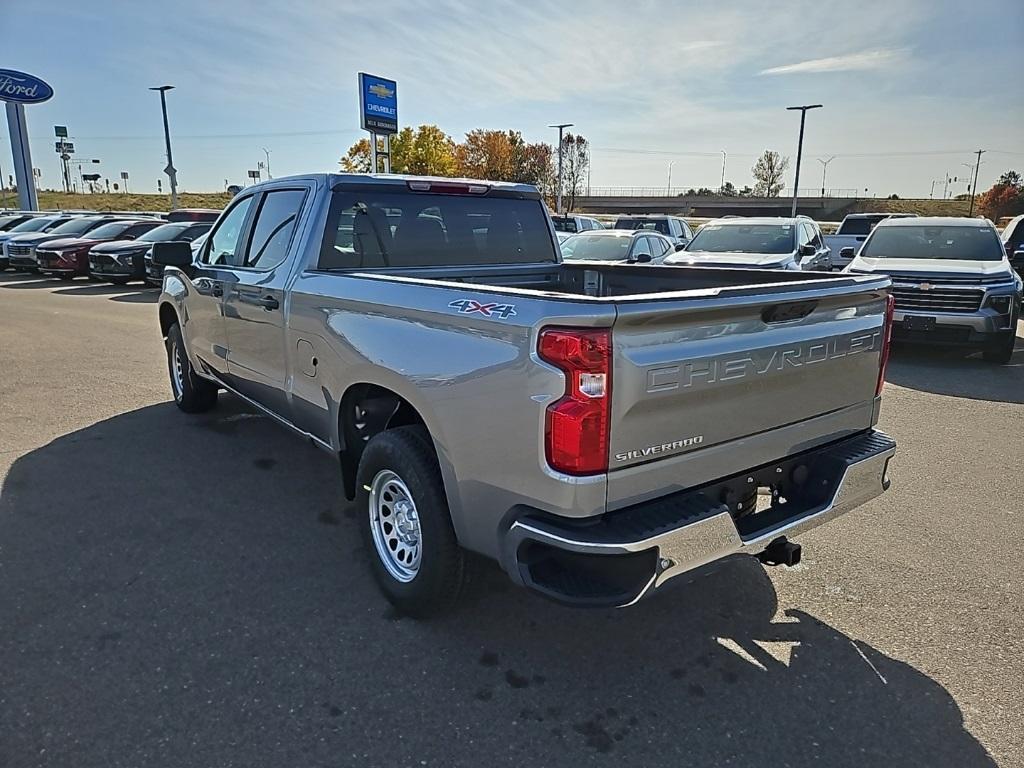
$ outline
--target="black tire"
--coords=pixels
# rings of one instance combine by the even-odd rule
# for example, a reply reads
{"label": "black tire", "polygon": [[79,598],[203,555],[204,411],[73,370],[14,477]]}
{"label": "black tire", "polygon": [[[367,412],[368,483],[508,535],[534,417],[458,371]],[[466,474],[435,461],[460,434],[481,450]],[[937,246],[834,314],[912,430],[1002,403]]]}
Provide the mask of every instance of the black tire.
{"label": "black tire", "polygon": [[[384,595],[400,613],[418,618],[426,618],[452,610],[461,596],[467,575],[466,556],[458,544],[452,525],[440,470],[429,435],[423,426],[407,426],[384,431],[371,438],[362,455],[357,472],[356,510],[371,572]],[[409,491],[418,519],[420,557],[418,567],[410,580],[403,581],[391,573],[375,543],[376,518],[371,508],[371,488],[375,487],[378,476],[384,477],[393,472]]]}
{"label": "black tire", "polygon": [[201,413],[212,409],[217,403],[218,389],[216,385],[196,374],[186,353],[179,324],[175,323],[170,327],[166,340],[169,373],[172,392],[178,407],[186,413]]}
{"label": "black tire", "polygon": [[1008,364],[1012,357],[1014,350],[1016,336],[1015,332],[1011,330],[1001,335],[998,341],[997,341],[983,351],[983,357],[985,361],[997,364]]}

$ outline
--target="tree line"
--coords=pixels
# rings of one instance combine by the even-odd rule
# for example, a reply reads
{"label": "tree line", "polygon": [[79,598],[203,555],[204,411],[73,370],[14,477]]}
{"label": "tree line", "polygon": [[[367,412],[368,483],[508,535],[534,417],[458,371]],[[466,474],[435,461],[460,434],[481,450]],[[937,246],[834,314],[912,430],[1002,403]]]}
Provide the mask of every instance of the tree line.
{"label": "tree line", "polygon": [[[507,130],[476,129],[466,134],[463,141],[457,142],[437,126],[424,124],[416,128],[406,127],[391,137],[390,156],[391,172],[397,173],[446,177],[460,177],[533,184],[551,201],[556,197],[558,178],[558,151],[546,142],[528,143],[519,131]],[[562,145],[562,190],[567,210],[573,210],[576,198],[585,192],[590,160],[590,148],[586,138],[577,134],[564,134]],[[371,171],[371,147],[368,137],[353,144],[340,160],[341,168],[348,172],[364,173]]]}

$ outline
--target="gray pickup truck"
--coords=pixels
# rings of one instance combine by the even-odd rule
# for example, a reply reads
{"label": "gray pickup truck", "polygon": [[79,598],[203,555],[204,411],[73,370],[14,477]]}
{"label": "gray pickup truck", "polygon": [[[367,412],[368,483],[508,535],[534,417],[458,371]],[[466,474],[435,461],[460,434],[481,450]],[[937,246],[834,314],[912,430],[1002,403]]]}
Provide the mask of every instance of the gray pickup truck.
{"label": "gray pickup truck", "polygon": [[678,575],[734,553],[754,554],[768,564],[795,564],[801,549],[788,538],[842,514],[886,491],[894,441],[876,430],[893,307],[887,277],[703,268],[562,263],[543,200],[533,186],[404,176],[316,175],[279,179],[246,188],[225,210],[195,257],[185,243],[155,243],[153,259],[166,268],[158,308],[175,401],[189,414],[213,408],[220,390],[229,390],[339,459],[345,494],[356,502],[373,572],[385,595],[403,612],[423,616],[453,606],[467,577],[471,551],[496,559],[515,582],[568,605],[630,605]]}

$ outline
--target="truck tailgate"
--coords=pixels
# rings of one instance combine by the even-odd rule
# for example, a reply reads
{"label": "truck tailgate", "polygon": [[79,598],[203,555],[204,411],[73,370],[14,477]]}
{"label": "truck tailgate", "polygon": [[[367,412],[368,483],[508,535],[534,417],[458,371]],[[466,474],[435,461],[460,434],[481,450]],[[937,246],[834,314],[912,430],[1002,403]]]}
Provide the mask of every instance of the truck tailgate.
{"label": "truck tailgate", "polygon": [[886,300],[884,287],[849,285],[824,289],[695,301],[672,299],[620,305],[613,331],[613,366],[608,498],[609,510],[766,463],[870,427],[874,420],[875,396],[882,348]]}

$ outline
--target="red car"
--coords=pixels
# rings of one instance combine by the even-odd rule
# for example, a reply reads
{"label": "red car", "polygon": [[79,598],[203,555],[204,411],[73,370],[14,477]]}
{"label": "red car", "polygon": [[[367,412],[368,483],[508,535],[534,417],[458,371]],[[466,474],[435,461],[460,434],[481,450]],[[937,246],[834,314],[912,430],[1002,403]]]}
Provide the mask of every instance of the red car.
{"label": "red car", "polygon": [[87,275],[89,270],[88,252],[96,244],[117,240],[132,240],[165,222],[157,219],[124,219],[111,221],[96,228],[81,237],[72,237],[49,241],[36,249],[37,262],[40,273],[65,279],[70,279],[78,275]]}

